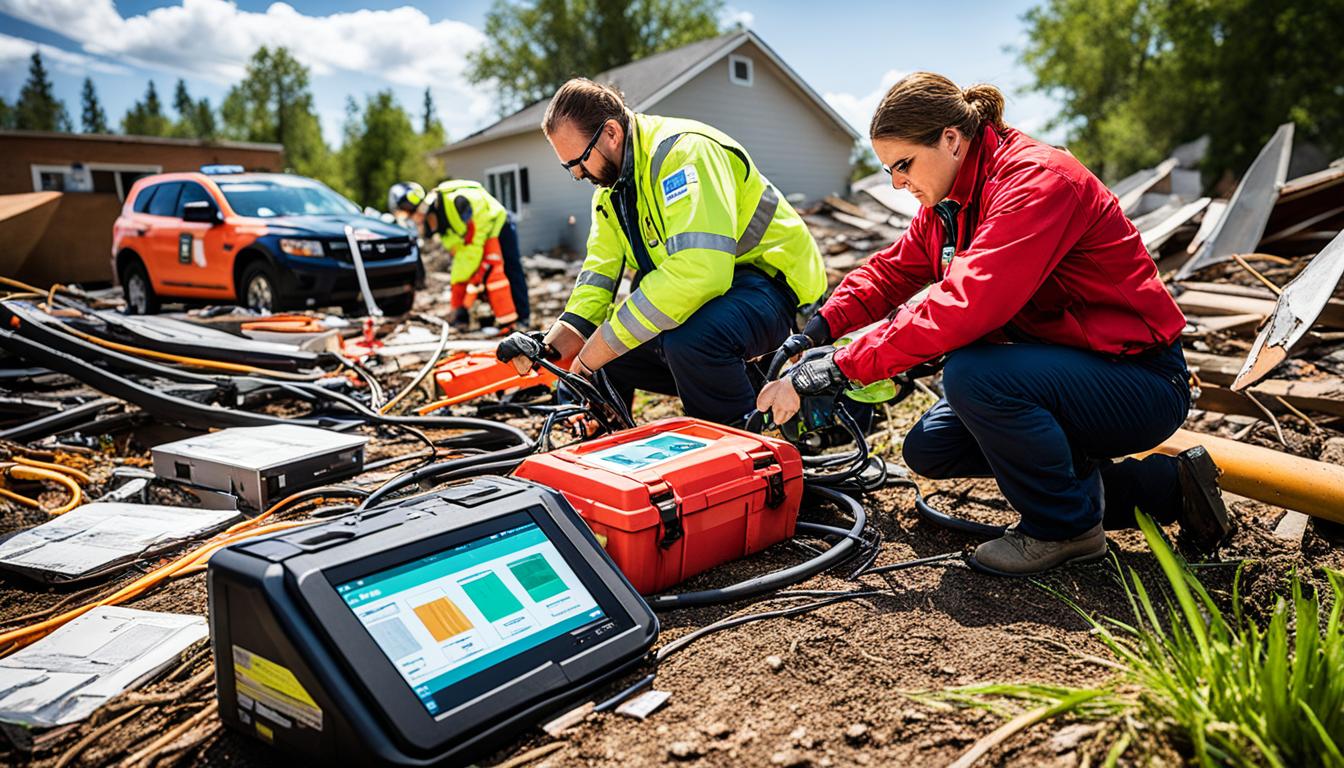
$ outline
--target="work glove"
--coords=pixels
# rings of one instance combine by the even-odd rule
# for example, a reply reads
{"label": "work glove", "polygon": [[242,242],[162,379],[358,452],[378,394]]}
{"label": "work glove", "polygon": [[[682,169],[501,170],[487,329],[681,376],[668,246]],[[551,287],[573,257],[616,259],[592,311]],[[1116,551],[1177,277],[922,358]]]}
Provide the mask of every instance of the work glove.
{"label": "work glove", "polygon": [[838,393],[849,384],[848,379],[840,370],[833,360],[835,349],[829,346],[823,346],[807,351],[800,362],[791,368],[789,372],[790,383],[799,395],[810,396],[831,392]]}
{"label": "work glove", "polygon": [[449,323],[452,328],[460,332],[468,331],[470,327],[470,315],[469,310],[465,307],[459,307],[451,311],[449,318]]}
{"label": "work glove", "polygon": [[828,322],[819,310],[808,320],[801,333],[810,339],[813,347],[821,347],[832,344],[835,340]]}
{"label": "work glove", "polygon": [[496,350],[496,359],[506,363],[512,362],[521,375],[532,369],[532,361],[540,359],[559,360],[559,352],[544,341],[545,334],[539,331],[531,332],[515,332],[508,335],[499,345]]}

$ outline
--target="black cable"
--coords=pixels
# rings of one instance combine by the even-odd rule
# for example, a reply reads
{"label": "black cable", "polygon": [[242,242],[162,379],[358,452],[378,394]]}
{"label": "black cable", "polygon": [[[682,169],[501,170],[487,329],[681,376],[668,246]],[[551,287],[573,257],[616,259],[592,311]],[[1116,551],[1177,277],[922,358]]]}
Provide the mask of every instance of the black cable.
{"label": "black cable", "polygon": [[957,517],[945,513],[928,504],[918,484],[912,479],[901,477],[892,477],[889,482],[893,485],[907,485],[913,488],[916,496],[915,507],[920,516],[926,520],[942,527],[981,538],[997,538],[1004,535],[1006,526],[988,524]]}
{"label": "black cable", "polygon": [[505,472],[510,471],[528,455],[533,452],[534,447],[530,440],[526,444],[507,449],[444,461],[403,473],[389,480],[371,492],[355,511],[362,513],[393,493],[408,486],[430,481],[445,482],[455,479],[500,471]]}
{"label": "black cable", "polygon": [[721,588],[678,594],[667,594],[646,598],[646,602],[655,612],[717,604],[746,599],[771,592],[802,581],[831,567],[850,555],[856,546],[855,541],[867,526],[867,515],[862,505],[849,496],[822,486],[806,486],[806,490],[839,505],[849,513],[854,521],[845,538],[818,556],[799,564]]}

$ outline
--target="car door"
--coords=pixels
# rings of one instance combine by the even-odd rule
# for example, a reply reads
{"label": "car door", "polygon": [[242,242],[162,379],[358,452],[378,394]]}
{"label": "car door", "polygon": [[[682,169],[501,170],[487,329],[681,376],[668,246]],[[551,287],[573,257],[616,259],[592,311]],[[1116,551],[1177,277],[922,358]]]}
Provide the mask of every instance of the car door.
{"label": "car door", "polygon": [[144,252],[140,254],[144,262],[154,289],[161,296],[181,295],[177,267],[179,239],[181,220],[176,217],[178,199],[182,186],[181,182],[170,181],[157,185],[141,219],[143,229],[141,241]]}
{"label": "car door", "polygon": [[184,221],[187,203],[206,201],[218,209],[219,204],[204,186],[194,181],[183,181],[174,216],[180,221],[175,263],[171,275],[181,295],[196,298],[232,298],[232,292],[230,271],[232,259],[226,259],[223,250],[225,225]]}

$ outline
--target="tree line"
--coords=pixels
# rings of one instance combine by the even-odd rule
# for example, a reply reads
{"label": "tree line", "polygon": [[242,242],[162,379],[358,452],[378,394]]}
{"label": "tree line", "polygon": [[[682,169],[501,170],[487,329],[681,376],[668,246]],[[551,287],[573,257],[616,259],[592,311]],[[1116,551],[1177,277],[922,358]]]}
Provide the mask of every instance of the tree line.
{"label": "tree line", "polygon": [[[400,179],[432,184],[439,176],[426,155],[448,141],[429,88],[424,93],[420,114],[413,118],[388,89],[368,96],[362,105],[348,96],[341,146],[330,148],[323,139],[309,83],[309,71],[284,48],[261,48],[251,57],[242,81],[231,88],[217,110],[207,98],[194,99],[182,78],[176,82],[170,106],[165,103],[151,79],[142,98],[132,104],[120,121],[119,133],[127,135],[283,144],[287,169],[320,180],[364,206],[383,207],[387,188]],[[0,129],[71,132],[75,129],[65,102],[56,97],[40,52],[32,53],[28,76],[14,104],[0,98]],[[93,134],[116,134],[91,79],[86,77],[81,88],[80,130]]]}
{"label": "tree line", "polygon": [[[323,140],[310,86],[310,72],[287,49],[262,47],[251,57],[242,80],[231,88],[217,109],[207,98],[194,99],[183,79],[175,84],[170,105],[166,105],[153,80],[114,128],[90,78],[83,80],[79,126],[84,133],[120,133],[131,135],[276,143],[283,145],[288,170],[320,180],[363,206],[384,207],[387,189],[398,180],[413,180],[429,186],[441,178],[426,155],[448,141],[428,87],[417,114],[403,107],[390,90],[378,91],[361,101],[347,97],[340,146],[332,148]],[[468,82],[494,88],[501,114],[550,94],[573,73],[594,73],[664,50],[723,33],[718,20],[721,0],[538,0],[528,3],[496,0],[486,17],[486,33],[495,43],[469,55]],[[56,97],[40,53],[33,52],[27,81],[13,105],[0,98],[0,128],[67,132],[75,129],[65,104]]]}

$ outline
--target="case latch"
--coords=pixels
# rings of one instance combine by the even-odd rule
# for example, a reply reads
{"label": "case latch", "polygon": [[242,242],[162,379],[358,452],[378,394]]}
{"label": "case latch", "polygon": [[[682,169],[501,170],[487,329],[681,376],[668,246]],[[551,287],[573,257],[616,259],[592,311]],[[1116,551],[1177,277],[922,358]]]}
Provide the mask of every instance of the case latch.
{"label": "case latch", "polygon": [[765,502],[767,506],[772,509],[777,508],[783,504],[786,499],[784,478],[782,468],[777,468],[773,473],[766,475],[766,489]]}
{"label": "case latch", "polygon": [[660,548],[665,549],[669,548],[684,535],[681,518],[681,510],[673,494],[669,494],[660,500],[654,500],[654,504],[659,513],[663,531],[659,544]]}

